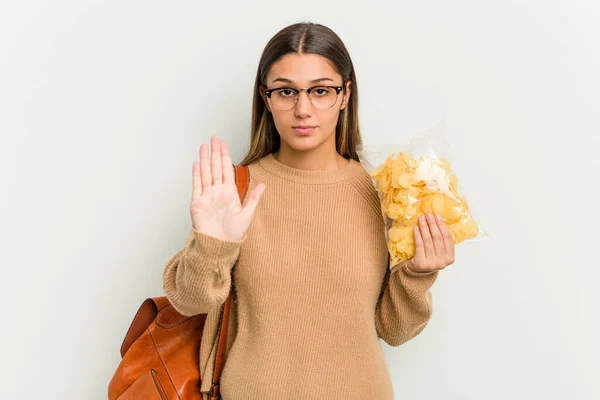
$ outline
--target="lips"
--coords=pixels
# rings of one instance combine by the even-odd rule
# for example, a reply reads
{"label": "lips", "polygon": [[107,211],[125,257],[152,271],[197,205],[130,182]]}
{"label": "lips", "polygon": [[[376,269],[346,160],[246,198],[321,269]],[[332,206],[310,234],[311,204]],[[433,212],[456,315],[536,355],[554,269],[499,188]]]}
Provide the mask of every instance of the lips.
{"label": "lips", "polygon": [[316,126],[313,126],[302,125],[298,126],[294,126],[293,129],[296,134],[303,135],[307,135],[313,132],[316,128]]}

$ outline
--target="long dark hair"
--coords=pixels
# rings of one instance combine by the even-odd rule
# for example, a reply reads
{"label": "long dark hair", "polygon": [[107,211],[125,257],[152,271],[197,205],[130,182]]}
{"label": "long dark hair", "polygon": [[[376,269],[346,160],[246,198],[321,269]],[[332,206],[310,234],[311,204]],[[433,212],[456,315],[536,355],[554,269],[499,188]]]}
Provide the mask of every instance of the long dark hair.
{"label": "long dark hair", "polygon": [[280,145],[280,138],[275,126],[272,115],[267,109],[260,92],[261,86],[266,85],[266,77],[272,65],[284,56],[291,53],[304,54],[316,54],[327,58],[343,79],[344,94],[346,90],[345,82],[351,81],[351,96],[348,104],[340,113],[336,128],[336,148],[339,154],[346,158],[351,158],[359,162],[355,147],[362,142],[358,119],[358,87],[353,64],[349,54],[343,42],[335,32],[324,25],[308,22],[292,24],[286,27],[273,36],[264,49],[258,67],[255,81],[252,111],[252,120],[250,148],[240,164],[247,165],[279,149]]}

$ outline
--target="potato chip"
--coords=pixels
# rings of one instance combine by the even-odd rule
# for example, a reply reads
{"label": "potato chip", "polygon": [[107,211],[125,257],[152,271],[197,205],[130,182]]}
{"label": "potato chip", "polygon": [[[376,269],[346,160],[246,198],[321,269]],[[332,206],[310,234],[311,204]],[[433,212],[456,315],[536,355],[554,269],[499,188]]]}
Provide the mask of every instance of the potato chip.
{"label": "potato chip", "polygon": [[462,204],[448,197],[443,194],[434,195],[434,199],[432,205],[432,213],[437,214],[443,216],[444,220],[449,223],[453,223],[458,221],[462,214]]}
{"label": "potato chip", "polygon": [[452,174],[449,160],[441,158],[431,157],[414,158],[407,152],[390,153],[383,164],[374,169],[370,173],[381,196],[382,213],[393,222],[387,233],[388,247],[390,254],[390,267],[413,257],[415,253],[414,228],[418,223],[418,218],[422,215],[430,213],[442,216],[447,225],[455,244],[477,236],[479,231],[478,225],[469,214],[469,208],[464,197],[460,196],[457,191],[458,185],[458,178]]}
{"label": "potato chip", "polygon": [[444,120],[436,127],[413,136],[408,144],[357,145],[356,150],[361,162],[369,173],[379,194],[382,215],[385,221],[385,232],[390,259],[390,267],[413,257],[415,253],[414,227],[419,225],[419,218],[428,212],[442,217],[455,243],[459,243],[473,239],[483,239],[488,237],[473,216],[466,197],[459,187],[459,179],[453,172],[450,157],[450,150],[444,134],[446,124]]}

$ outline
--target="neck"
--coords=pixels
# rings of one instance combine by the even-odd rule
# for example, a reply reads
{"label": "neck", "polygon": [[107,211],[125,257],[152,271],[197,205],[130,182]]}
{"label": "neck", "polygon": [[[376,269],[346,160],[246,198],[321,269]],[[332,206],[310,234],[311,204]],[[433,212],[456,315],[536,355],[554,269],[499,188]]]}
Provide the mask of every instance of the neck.
{"label": "neck", "polygon": [[296,169],[315,171],[331,171],[346,167],[349,161],[339,154],[334,148],[322,146],[306,151],[299,151],[294,149],[282,142],[280,147],[274,155],[274,158],[281,163]]}

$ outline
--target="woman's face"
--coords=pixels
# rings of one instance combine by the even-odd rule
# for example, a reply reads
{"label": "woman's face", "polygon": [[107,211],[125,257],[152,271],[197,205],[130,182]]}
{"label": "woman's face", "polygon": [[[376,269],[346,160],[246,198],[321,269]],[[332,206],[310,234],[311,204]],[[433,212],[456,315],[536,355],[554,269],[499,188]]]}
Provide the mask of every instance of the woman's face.
{"label": "woman's face", "polygon": [[[329,145],[333,143],[332,149],[335,149],[335,130],[340,112],[347,106],[350,95],[350,82],[347,82],[345,94],[342,90],[336,95],[335,102],[330,108],[322,109],[315,107],[311,102],[305,90],[300,92],[295,106],[288,110],[279,110],[273,107],[272,101],[262,94],[268,109],[272,114],[276,128],[281,138],[282,146],[289,146],[296,151],[305,151],[314,149],[325,144]],[[327,86],[343,86],[343,80],[340,74],[336,72],[327,59],[321,56],[313,54],[300,54],[293,53],[285,55],[282,59],[273,64],[266,78],[266,88],[309,88],[320,85]],[[280,95],[276,92],[272,92],[271,97]],[[293,95],[293,92],[282,92],[286,95]],[[315,97],[319,94],[314,91],[310,93]],[[309,127],[308,131],[300,127]]]}

